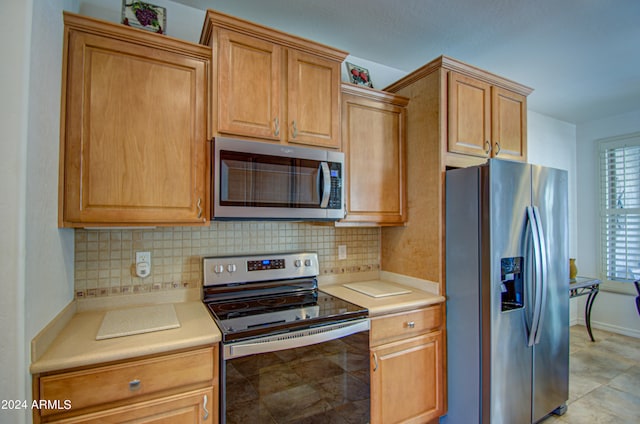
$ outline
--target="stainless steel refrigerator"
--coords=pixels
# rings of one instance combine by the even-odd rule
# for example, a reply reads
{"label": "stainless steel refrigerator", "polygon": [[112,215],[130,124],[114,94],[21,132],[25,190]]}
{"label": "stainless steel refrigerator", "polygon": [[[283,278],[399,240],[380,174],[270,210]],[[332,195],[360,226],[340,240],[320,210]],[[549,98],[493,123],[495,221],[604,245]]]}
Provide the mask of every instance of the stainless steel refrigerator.
{"label": "stainless steel refrigerator", "polygon": [[491,158],[485,165],[446,171],[446,255],[448,414],[441,420],[447,424],[492,423],[518,424],[537,422],[552,412],[564,414],[568,397],[569,336],[568,176],[566,171]]}

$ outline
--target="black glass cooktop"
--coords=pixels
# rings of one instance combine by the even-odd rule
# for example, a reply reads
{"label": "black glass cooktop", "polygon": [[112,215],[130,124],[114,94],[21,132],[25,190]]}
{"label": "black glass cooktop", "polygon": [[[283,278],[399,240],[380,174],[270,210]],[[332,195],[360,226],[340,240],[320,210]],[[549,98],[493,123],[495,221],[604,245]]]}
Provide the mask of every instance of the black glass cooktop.
{"label": "black glass cooktop", "polygon": [[367,309],[335,297],[318,290],[312,290],[301,292],[262,296],[231,300],[217,301],[204,299],[223,336],[223,342],[232,342],[261,336],[277,334],[366,317],[368,313]]}

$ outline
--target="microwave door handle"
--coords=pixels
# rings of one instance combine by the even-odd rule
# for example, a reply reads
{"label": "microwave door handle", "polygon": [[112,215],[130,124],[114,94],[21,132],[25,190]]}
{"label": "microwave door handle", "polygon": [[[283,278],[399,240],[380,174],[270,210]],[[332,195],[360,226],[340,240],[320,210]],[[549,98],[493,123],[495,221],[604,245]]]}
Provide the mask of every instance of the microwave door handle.
{"label": "microwave door handle", "polygon": [[320,205],[320,208],[326,208],[329,202],[331,191],[331,184],[330,171],[329,166],[327,162],[320,162],[320,170],[322,177],[321,181],[322,187],[322,193]]}

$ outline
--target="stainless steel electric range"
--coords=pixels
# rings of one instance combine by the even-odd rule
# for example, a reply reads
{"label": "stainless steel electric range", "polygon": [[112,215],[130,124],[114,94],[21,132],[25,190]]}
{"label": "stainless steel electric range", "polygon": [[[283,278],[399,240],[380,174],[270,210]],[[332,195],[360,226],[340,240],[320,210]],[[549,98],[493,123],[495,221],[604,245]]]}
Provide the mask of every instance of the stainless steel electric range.
{"label": "stainless steel electric range", "polygon": [[308,421],[321,422],[369,422],[369,322],[367,309],[334,297],[318,289],[319,264],[317,254],[304,252],[243,256],[205,258],[203,262],[204,275],[203,300],[222,333],[220,401],[220,423],[267,422],[271,423]]}

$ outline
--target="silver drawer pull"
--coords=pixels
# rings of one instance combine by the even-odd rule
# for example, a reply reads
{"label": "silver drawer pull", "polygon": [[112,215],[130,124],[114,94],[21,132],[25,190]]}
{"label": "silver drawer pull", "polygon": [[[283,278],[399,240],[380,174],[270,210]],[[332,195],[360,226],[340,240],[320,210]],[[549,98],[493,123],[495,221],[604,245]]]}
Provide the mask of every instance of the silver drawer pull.
{"label": "silver drawer pull", "polygon": [[407,323],[407,327],[411,329],[415,328],[415,323],[414,321],[410,321],[408,322]]}
{"label": "silver drawer pull", "polygon": [[135,379],[129,382],[129,390],[132,391],[136,391],[140,389],[141,387],[141,382],[139,379]]}
{"label": "silver drawer pull", "polygon": [[203,408],[204,410],[203,421],[206,421],[209,417],[209,412],[207,409],[208,397],[205,393],[203,400]]}

